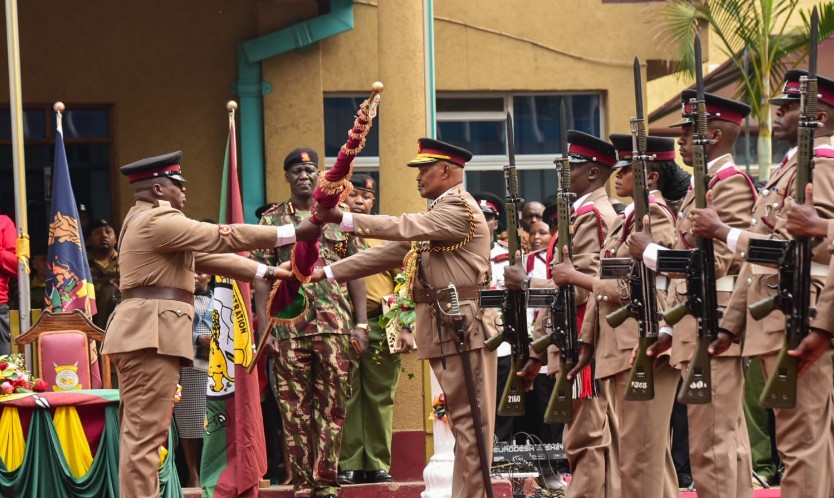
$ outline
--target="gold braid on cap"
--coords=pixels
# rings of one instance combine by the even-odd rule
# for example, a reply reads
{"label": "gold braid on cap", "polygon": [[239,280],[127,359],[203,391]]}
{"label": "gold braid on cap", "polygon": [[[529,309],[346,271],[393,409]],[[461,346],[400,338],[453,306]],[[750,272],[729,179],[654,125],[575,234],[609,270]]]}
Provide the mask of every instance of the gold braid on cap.
{"label": "gold braid on cap", "polygon": [[[467,211],[467,216],[469,223],[469,229],[467,235],[459,242],[449,246],[439,245],[432,245],[428,242],[412,242],[411,248],[404,258],[403,262],[406,278],[405,285],[410,297],[413,298],[413,288],[417,273],[419,258],[419,254],[426,252],[436,253],[447,252],[452,252],[462,247],[470,242],[474,236],[475,232],[475,219],[471,208],[465,197],[461,195],[459,197],[463,203]],[[429,210],[438,202],[436,200],[431,206]]]}

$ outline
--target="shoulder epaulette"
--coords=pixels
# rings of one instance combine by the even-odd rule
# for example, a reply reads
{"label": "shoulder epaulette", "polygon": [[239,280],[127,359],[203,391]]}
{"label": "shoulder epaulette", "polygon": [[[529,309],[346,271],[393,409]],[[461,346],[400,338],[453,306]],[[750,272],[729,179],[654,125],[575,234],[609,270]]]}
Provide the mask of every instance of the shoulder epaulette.
{"label": "shoulder epaulette", "polygon": [[507,261],[509,261],[509,253],[501,253],[491,258],[491,261],[495,263],[501,263]]}
{"label": "shoulder epaulette", "polygon": [[821,145],[815,149],[815,157],[828,158],[834,158],[834,149],[829,146]]}
{"label": "shoulder epaulette", "polygon": [[759,196],[754,181],[744,172],[739,170],[734,167],[727,167],[717,172],[711,179],[709,183],[709,188],[715,186],[718,182],[737,175],[742,175],[747,181],[753,195],[754,201]]}
{"label": "shoulder epaulette", "polygon": [[593,203],[588,203],[581,206],[577,209],[575,213],[577,217],[581,216],[589,212],[593,212],[597,211]]}
{"label": "shoulder epaulette", "polygon": [[290,204],[286,201],[280,203],[272,205],[270,208],[265,211],[264,212],[262,216],[264,215],[268,215],[277,213],[277,212],[281,211],[289,205]]}

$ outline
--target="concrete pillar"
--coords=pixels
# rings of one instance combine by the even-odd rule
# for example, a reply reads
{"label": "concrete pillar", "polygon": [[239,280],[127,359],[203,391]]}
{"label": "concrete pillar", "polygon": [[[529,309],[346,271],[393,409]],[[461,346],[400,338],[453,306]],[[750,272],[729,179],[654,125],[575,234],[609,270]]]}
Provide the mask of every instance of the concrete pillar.
{"label": "concrete pillar", "polygon": [[322,117],[324,113],[320,44],[315,44],[307,52],[292,51],[264,61],[262,68],[264,80],[273,84],[273,92],[264,96],[264,131],[266,198],[267,202],[280,202],[289,198],[290,192],[289,187],[284,177],[283,160],[287,153],[297,147],[311,147],[318,152],[320,160],[319,168],[324,168],[324,123]]}
{"label": "concrete pillar", "polygon": [[423,9],[421,0],[409,0],[400,2],[384,1],[378,3],[378,55],[379,79],[385,84],[379,129],[380,137],[380,211],[385,214],[397,214],[426,210],[426,202],[418,194],[415,181],[416,171],[405,164],[417,154],[417,139],[425,135],[425,92],[423,56]]}

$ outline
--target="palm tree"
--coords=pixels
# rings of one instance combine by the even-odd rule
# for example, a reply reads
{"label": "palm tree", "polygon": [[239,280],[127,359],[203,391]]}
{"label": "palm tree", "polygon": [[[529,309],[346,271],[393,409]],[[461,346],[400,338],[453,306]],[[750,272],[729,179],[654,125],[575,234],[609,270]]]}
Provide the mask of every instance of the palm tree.
{"label": "palm tree", "polygon": [[[694,75],[694,37],[699,28],[708,28],[717,41],[710,46],[718,49],[731,59],[739,74],[739,91],[736,97],[752,107],[751,114],[758,120],[759,130],[757,148],[760,181],[768,178],[771,164],[771,107],[767,100],[780,90],[779,84],[787,68],[783,58],[791,54],[800,53],[799,62],[808,54],[810,11],[799,11],[805,26],[788,28],[788,20],[797,13],[799,0],[673,0],[661,6],[660,38],[674,50],[675,71],[691,79]],[[820,16],[819,39],[823,40],[834,32],[834,3],[828,2],[818,5]]]}

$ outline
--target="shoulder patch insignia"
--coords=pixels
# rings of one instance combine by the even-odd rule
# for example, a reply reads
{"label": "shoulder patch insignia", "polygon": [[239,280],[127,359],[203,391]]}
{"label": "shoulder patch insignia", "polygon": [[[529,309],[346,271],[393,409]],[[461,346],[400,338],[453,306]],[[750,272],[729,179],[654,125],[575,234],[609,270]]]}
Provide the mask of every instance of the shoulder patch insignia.
{"label": "shoulder patch insignia", "polygon": [[234,230],[231,225],[227,225],[223,224],[225,225],[218,225],[218,229],[221,236],[227,237],[233,234]]}

